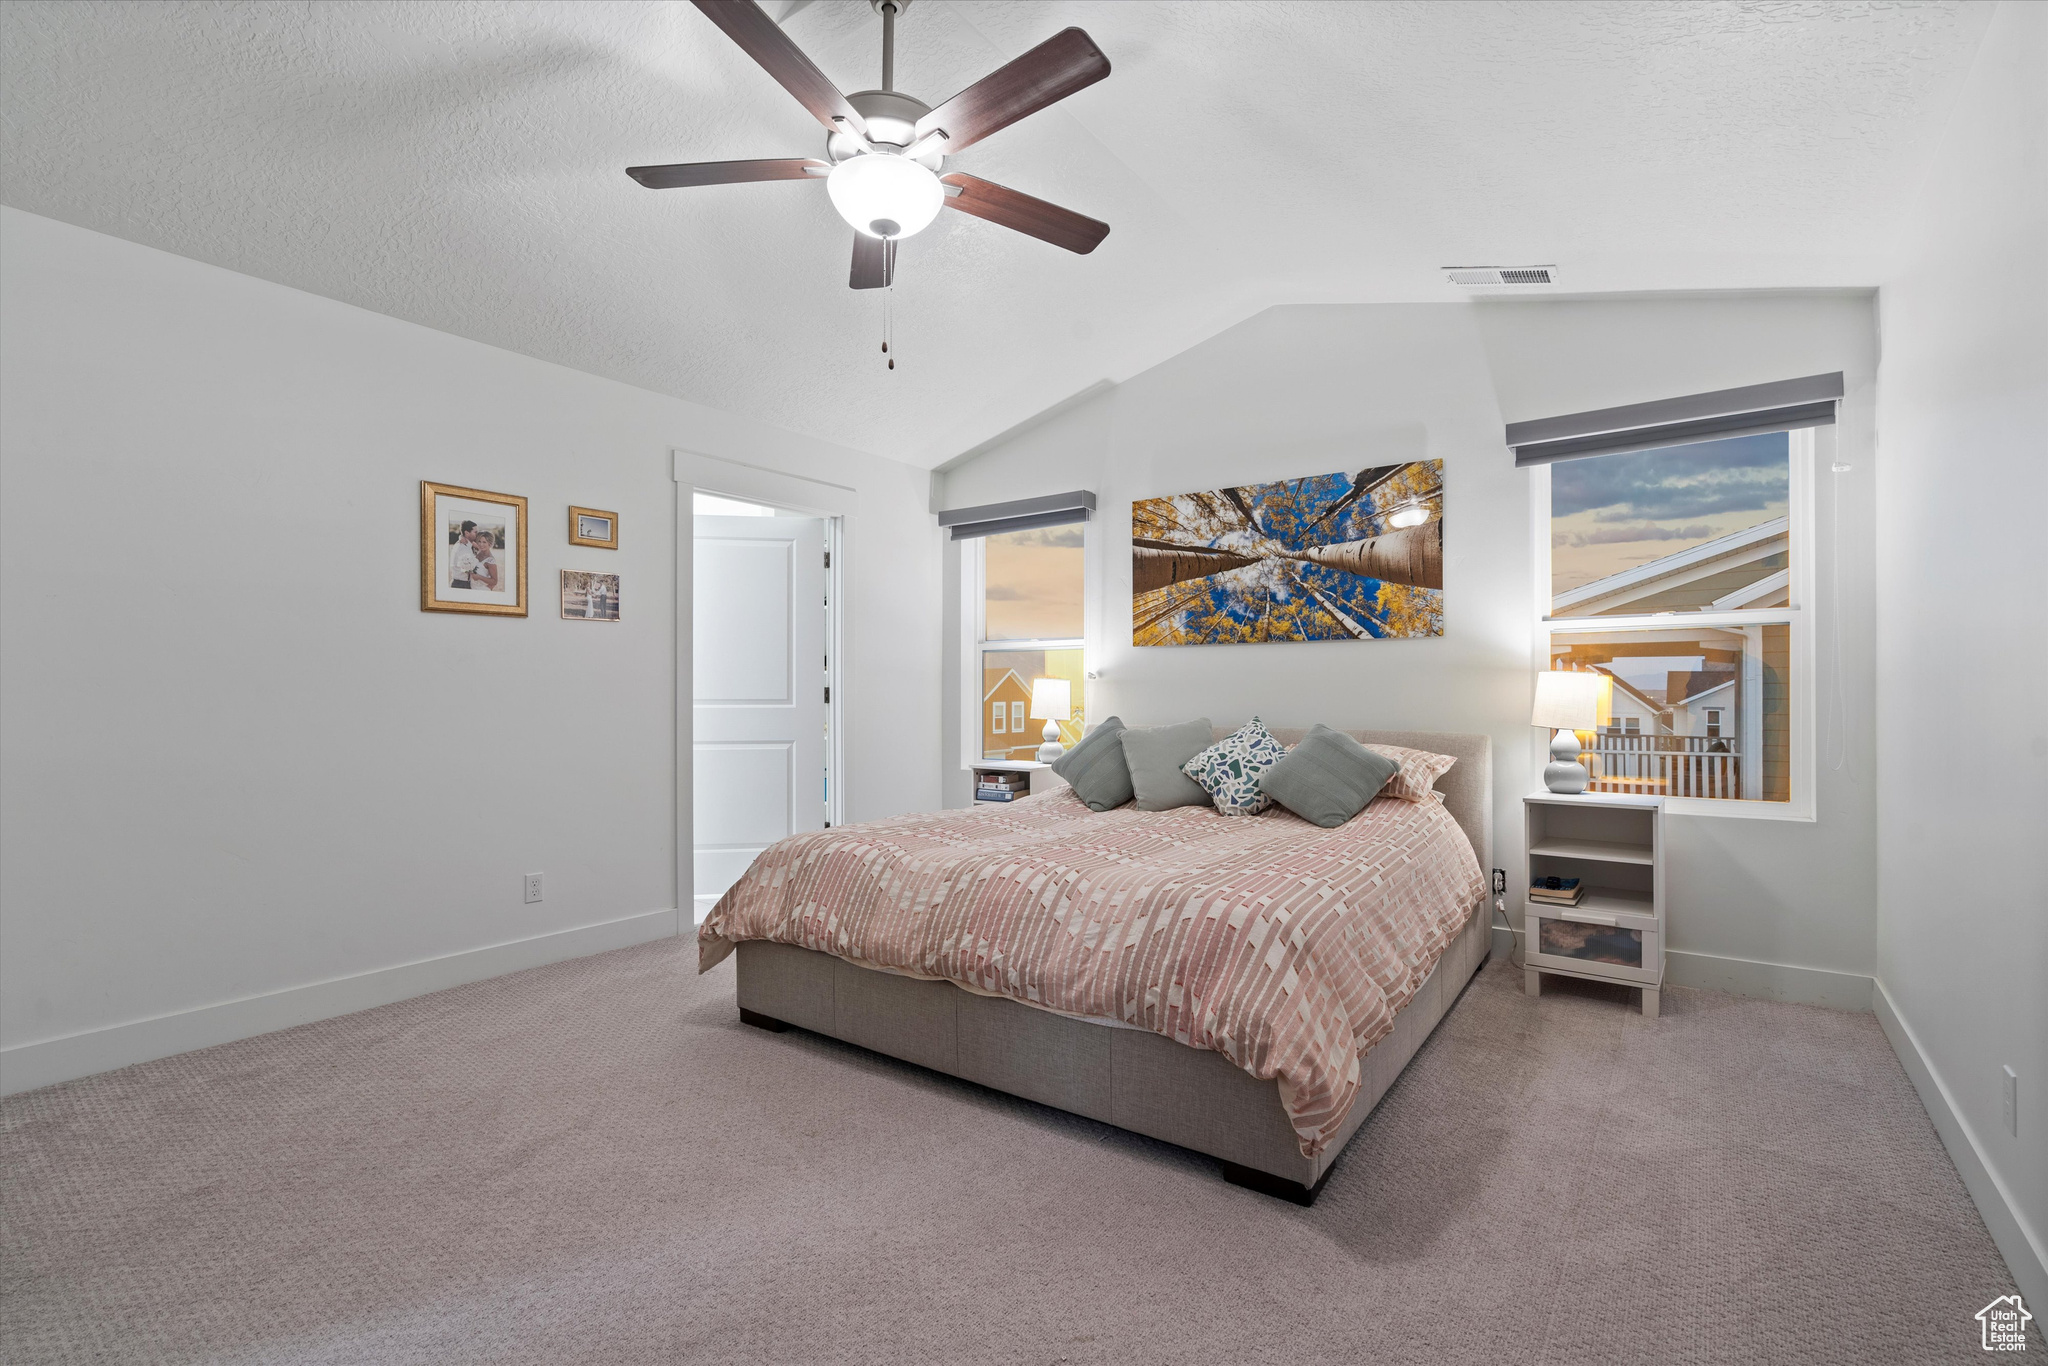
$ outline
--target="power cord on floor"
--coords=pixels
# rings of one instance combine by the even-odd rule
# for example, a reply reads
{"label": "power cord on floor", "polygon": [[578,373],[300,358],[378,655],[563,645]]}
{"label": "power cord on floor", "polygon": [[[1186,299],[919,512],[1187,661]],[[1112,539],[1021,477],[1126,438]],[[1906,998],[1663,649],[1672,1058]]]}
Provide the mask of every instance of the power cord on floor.
{"label": "power cord on floor", "polygon": [[1501,917],[1501,924],[1491,928],[1505,928],[1510,935],[1510,960],[1517,969],[1526,967],[1520,947],[1520,940],[1506,911],[1504,896],[1496,896],[1493,901],[1493,910]]}

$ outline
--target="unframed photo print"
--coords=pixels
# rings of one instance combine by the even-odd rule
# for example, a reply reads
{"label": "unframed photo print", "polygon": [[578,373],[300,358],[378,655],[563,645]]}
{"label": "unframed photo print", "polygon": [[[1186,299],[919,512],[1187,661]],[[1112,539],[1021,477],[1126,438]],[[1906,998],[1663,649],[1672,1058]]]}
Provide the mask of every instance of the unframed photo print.
{"label": "unframed photo print", "polygon": [[561,616],[570,620],[620,621],[620,575],[585,571],[561,570]]}

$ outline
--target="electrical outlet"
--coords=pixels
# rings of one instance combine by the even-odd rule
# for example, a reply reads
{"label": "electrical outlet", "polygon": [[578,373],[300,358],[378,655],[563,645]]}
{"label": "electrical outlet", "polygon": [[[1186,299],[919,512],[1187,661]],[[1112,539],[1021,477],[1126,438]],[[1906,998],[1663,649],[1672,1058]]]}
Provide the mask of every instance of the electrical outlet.
{"label": "electrical outlet", "polygon": [[1507,890],[1507,875],[1504,869],[1492,869],[1492,882],[1494,895],[1504,895]]}
{"label": "electrical outlet", "polygon": [[534,872],[524,875],[524,901],[529,904],[543,901],[543,873]]}
{"label": "electrical outlet", "polygon": [[2011,1066],[2001,1066],[2001,1115],[2003,1124],[2009,1135],[2016,1138],[2018,1134],[2018,1115],[2017,1074]]}

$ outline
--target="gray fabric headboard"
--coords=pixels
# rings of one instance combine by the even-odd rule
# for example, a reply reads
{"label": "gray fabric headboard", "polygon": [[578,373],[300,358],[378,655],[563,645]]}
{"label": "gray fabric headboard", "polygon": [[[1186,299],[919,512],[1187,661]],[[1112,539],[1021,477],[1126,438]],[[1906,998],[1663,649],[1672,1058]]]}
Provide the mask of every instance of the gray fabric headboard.
{"label": "gray fabric headboard", "polygon": [[[1362,743],[1379,743],[1454,756],[1459,762],[1438,778],[1434,788],[1443,794],[1446,808],[1468,836],[1483,871],[1492,869],[1493,812],[1490,736],[1472,733],[1351,730],[1346,732]],[[1306,728],[1268,727],[1273,736],[1290,747],[1305,735]],[[1221,740],[1236,728],[1212,727],[1212,739]]]}
{"label": "gray fabric headboard", "polygon": [[[1493,819],[1490,736],[1466,733],[1350,730],[1346,732],[1362,743],[1375,743],[1429,751],[1455,757],[1460,761],[1438,779],[1434,787],[1444,795],[1445,807],[1465,831],[1484,870],[1491,868],[1491,843]],[[1277,740],[1292,746],[1306,733],[1305,728],[1268,727]],[[1221,740],[1235,728],[1214,728],[1214,739]]]}

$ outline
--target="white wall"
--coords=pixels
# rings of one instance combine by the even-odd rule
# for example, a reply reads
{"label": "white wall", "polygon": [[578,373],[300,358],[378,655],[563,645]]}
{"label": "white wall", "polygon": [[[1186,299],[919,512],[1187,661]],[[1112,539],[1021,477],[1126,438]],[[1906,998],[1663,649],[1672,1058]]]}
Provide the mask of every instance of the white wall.
{"label": "white wall", "polygon": [[[2009,263],[2038,261],[2048,234],[2048,5],[2000,5],[1910,224],[1900,270],[1881,289],[1877,701],[1882,750],[1878,812],[1879,974],[1888,1025],[2035,1313],[2048,1298],[2048,909],[2043,852],[2048,836],[2048,718],[2040,697],[2048,671],[2048,555],[2041,530],[2048,507],[2048,290],[2036,268],[2008,274]],[[2001,1119],[2000,1066],[2020,1074],[2018,1136]],[[1941,738],[1961,731],[1981,737],[1953,748]]]}
{"label": "white wall", "polygon": [[[1097,491],[1100,518],[1090,526],[1092,715],[1155,723],[1205,713],[1221,725],[1258,713],[1274,723],[1486,731],[1496,741],[1496,865],[1522,869],[1520,796],[1538,784],[1543,736],[1527,725],[1532,684],[1532,570],[1528,487],[1503,445],[1503,422],[1840,369],[1846,377],[1842,448],[1867,471],[1876,333],[1869,295],[1835,293],[1468,304],[1275,308],[947,472],[940,495],[953,508],[1081,487]],[[1424,458],[1446,462],[1445,636],[1440,639],[1135,649],[1130,643],[1129,504],[1133,498]],[[1846,758],[1839,772],[1822,766],[1816,823],[1673,817],[1670,979],[1867,1008],[1874,949],[1868,593],[1850,593],[1842,616],[1847,706],[1822,712],[1844,726]],[[1820,565],[1830,564],[1831,498],[1841,494],[1844,578],[1867,584],[1870,506],[1867,472],[1820,488]],[[958,670],[950,670],[945,762],[960,767]],[[966,801],[965,780],[948,771],[948,799]],[[1834,611],[1833,583],[1822,578],[1819,607]],[[1834,676],[1824,649],[1822,693]]]}
{"label": "white wall", "polygon": [[[0,1058],[10,1090],[675,929],[677,824],[689,777],[677,772],[675,447],[696,470],[731,464],[733,486],[766,480],[787,496],[825,480],[849,519],[848,796],[857,819],[936,805],[939,543],[924,472],[10,209],[0,216],[0,845]],[[522,494],[531,500],[528,619],[425,614],[418,606],[418,481],[424,478]],[[624,620],[616,626],[560,620],[557,581],[564,566],[620,572]],[[565,509],[572,502],[620,511],[619,552],[568,546]],[[520,876],[544,871],[546,900],[523,904]]]}

